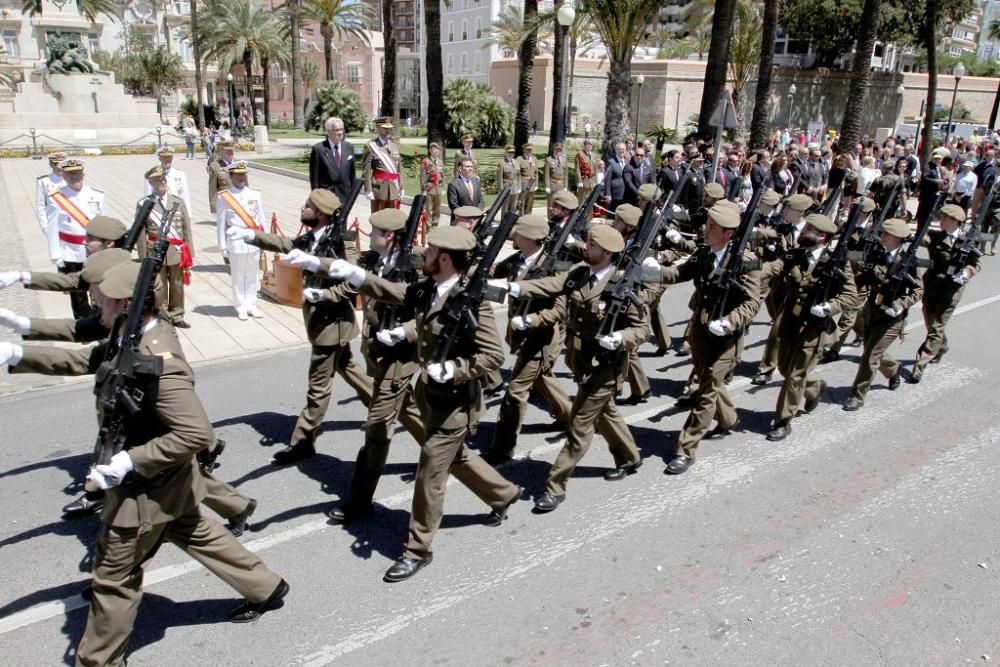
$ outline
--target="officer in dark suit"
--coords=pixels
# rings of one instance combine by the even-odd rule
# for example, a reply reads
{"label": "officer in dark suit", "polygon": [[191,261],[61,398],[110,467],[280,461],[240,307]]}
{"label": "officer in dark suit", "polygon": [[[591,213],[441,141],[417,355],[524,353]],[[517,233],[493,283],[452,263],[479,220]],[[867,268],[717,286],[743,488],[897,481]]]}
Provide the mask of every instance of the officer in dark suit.
{"label": "officer in dark suit", "polygon": [[605,208],[609,211],[614,211],[624,200],[626,189],[624,178],[624,170],[627,166],[628,160],[624,142],[619,142],[614,145],[615,155],[607,160],[604,182],[604,194],[603,199]]}
{"label": "officer in dark suit", "polygon": [[452,211],[463,206],[474,206],[481,209],[485,207],[479,178],[473,175],[475,166],[470,158],[463,158],[459,164],[459,174],[448,184],[447,197],[449,207]]}
{"label": "officer in dark suit", "polygon": [[309,164],[310,189],[326,189],[335,193],[341,201],[346,201],[355,181],[354,148],[352,144],[345,140],[345,125],[339,117],[329,117],[325,124],[327,138],[312,147]]}
{"label": "officer in dark suit", "polygon": [[625,185],[625,191],[624,202],[638,207],[639,201],[639,189],[642,185],[655,183],[654,172],[650,167],[645,157],[645,149],[641,146],[637,146],[632,158],[623,170],[623,178]]}
{"label": "officer in dark suit", "polygon": [[770,166],[770,157],[767,152],[762,150],[756,153],[756,159],[751,170],[750,177],[753,192],[762,187],[766,189],[772,187],[773,181],[769,166]]}
{"label": "officer in dark suit", "polygon": [[658,185],[664,197],[669,197],[680,181],[683,176],[685,170],[683,153],[679,150],[675,149],[671,149],[664,154],[664,159],[657,177]]}

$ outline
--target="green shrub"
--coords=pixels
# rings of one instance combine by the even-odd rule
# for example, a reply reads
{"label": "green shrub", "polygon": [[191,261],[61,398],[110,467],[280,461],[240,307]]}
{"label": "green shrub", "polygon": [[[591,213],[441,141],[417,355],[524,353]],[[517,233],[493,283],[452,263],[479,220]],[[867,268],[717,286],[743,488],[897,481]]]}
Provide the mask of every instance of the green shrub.
{"label": "green shrub", "polygon": [[357,93],[348,89],[339,81],[325,82],[317,88],[314,94],[314,102],[310,108],[306,125],[307,130],[317,130],[322,131],[326,119],[333,115],[343,119],[347,133],[357,133],[364,130],[367,119],[360,98]]}
{"label": "green shrub", "polygon": [[461,146],[461,136],[467,133],[474,137],[477,146],[484,148],[504,146],[513,132],[514,114],[512,109],[492,93],[488,86],[465,79],[453,79],[446,84],[443,94],[444,98],[446,138],[447,146],[456,147]]}

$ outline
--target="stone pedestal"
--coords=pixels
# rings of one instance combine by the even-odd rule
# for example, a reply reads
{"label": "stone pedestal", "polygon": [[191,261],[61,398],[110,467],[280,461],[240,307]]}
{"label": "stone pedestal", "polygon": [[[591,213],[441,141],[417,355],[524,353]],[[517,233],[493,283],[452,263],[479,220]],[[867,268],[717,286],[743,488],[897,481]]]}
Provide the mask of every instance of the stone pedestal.
{"label": "stone pedestal", "polygon": [[254,125],[255,147],[255,151],[262,154],[269,152],[269,142],[268,127],[265,125]]}

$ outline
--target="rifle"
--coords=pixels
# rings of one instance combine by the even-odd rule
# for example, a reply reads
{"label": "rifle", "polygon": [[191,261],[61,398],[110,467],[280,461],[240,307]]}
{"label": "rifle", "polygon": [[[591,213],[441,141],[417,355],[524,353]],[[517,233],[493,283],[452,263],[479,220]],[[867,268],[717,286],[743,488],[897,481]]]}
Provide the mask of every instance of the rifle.
{"label": "rifle", "polygon": [[[413,199],[407,221],[403,228],[395,232],[392,244],[392,248],[396,255],[395,263],[382,275],[387,280],[394,282],[412,282],[415,271],[413,259],[413,245],[417,230],[420,225],[420,220],[426,201],[426,179]],[[379,329],[391,329],[399,326],[399,306],[383,304],[380,320]]]}
{"label": "rifle", "polygon": [[978,248],[979,243],[993,239],[994,235],[981,233],[982,224],[989,213],[989,208],[998,191],[998,184],[1000,184],[1000,177],[994,180],[989,192],[982,200],[974,218],[972,225],[966,234],[961,244],[952,256],[951,260],[945,271],[946,275],[952,276],[962,272],[968,266],[983,256],[983,252]]}
{"label": "rifle", "polygon": [[479,324],[477,315],[480,304],[485,299],[501,302],[507,291],[490,287],[488,281],[492,267],[519,216],[512,210],[504,216],[492,236],[489,243],[475,265],[470,267],[460,279],[457,288],[451,292],[442,308],[440,318],[444,325],[438,337],[438,349],[433,357],[443,364],[448,358],[451,346],[464,332],[477,330]]}
{"label": "rifle", "polygon": [[363,180],[357,179],[352,187],[346,200],[342,203],[339,214],[327,228],[325,233],[320,239],[313,253],[319,257],[344,258],[346,254],[345,247],[345,241],[355,241],[357,234],[356,230],[347,230],[347,225],[350,213],[354,206],[363,186]]}
{"label": "rifle", "polygon": [[759,203],[763,193],[763,188],[759,188],[754,193],[741,219],[740,225],[730,242],[719,264],[709,276],[709,289],[714,296],[714,302],[711,320],[721,319],[727,311],[726,305],[734,293],[744,294],[746,290],[742,283],[743,274],[750,268],[744,260],[743,255],[756,227],[756,221],[759,216]]}
{"label": "rifle", "polygon": [[918,228],[912,240],[906,250],[898,255],[894,262],[887,270],[885,282],[879,287],[874,303],[879,306],[894,304],[902,295],[918,286],[917,278],[913,275],[917,266],[917,253],[930,226],[932,221],[937,219],[939,210],[944,203],[948,193],[943,191],[938,193],[932,212]]}
{"label": "rifle", "polygon": [[617,320],[621,314],[625,312],[630,303],[641,311],[644,306],[639,294],[645,275],[642,264],[657,238],[662,227],[670,222],[674,214],[673,208],[692,172],[689,168],[663,207],[657,211],[651,204],[647,206],[639,223],[635,238],[627,245],[618,260],[615,270],[616,279],[609,281],[605,287],[601,297],[606,306],[601,326],[598,333],[598,338],[616,331]]}
{"label": "rifle", "polygon": [[510,194],[510,186],[501,189],[496,199],[486,212],[482,220],[476,228],[475,231],[477,251],[485,247],[485,243],[487,238],[496,231],[492,223]]}
{"label": "rifle", "polygon": [[106,465],[114,455],[126,448],[125,421],[139,414],[144,393],[140,385],[162,376],[164,360],[160,357],[140,354],[140,347],[148,298],[152,298],[155,281],[166,255],[170,227],[180,204],[174,204],[162,220],[155,243],[148,256],[143,260],[127,313],[119,321],[125,324],[116,331],[121,334],[117,348],[110,343],[105,363],[110,366],[101,381],[94,386],[101,417],[99,431],[94,450],[94,465]]}
{"label": "rifle", "polygon": [[900,189],[903,185],[904,180],[902,176],[898,176],[897,180],[890,193],[889,197],[880,211],[878,217],[875,222],[869,225],[862,238],[865,245],[869,245],[878,240],[879,235],[883,224],[890,216],[895,214],[899,203],[899,193]]}
{"label": "rifle", "polygon": [[[825,303],[829,300],[835,286],[839,287],[846,283],[848,279],[845,267],[849,257],[849,241],[859,223],[862,210],[862,202],[853,203],[848,219],[839,233],[836,246],[832,252],[828,250],[826,260],[814,269],[814,274],[817,278],[810,295],[806,302],[809,308],[815,305]],[[795,312],[796,317],[801,313]]]}
{"label": "rifle", "polygon": [[144,231],[148,217],[155,205],[155,198],[151,195],[145,198],[136,213],[132,224],[125,236],[121,247],[130,252],[135,248],[139,237]]}
{"label": "rifle", "polygon": [[844,189],[844,179],[840,183],[823,203],[819,209],[819,213],[832,219],[835,210],[838,205]]}

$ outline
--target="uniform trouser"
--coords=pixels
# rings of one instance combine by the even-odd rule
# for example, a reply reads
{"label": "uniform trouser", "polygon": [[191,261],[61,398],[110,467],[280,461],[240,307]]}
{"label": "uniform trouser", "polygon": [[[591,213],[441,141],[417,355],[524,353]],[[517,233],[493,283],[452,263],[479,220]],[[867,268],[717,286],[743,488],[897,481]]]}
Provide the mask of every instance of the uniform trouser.
{"label": "uniform trouser", "polygon": [[649,304],[650,318],[653,334],[657,342],[658,348],[665,349],[671,347],[671,342],[668,331],[668,325],[660,309],[660,302],[663,294],[660,294]]}
{"label": "uniform trouser", "polygon": [[442,197],[439,193],[435,195],[427,195],[426,200],[426,218],[428,228],[432,228],[437,227],[440,221],[441,209],[441,201]]}
{"label": "uniform trouser", "polygon": [[590,194],[594,188],[590,187],[578,186],[576,192],[577,200],[582,204],[585,200]]}
{"label": "uniform trouser", "polygon": [[526,407],[532,388],[537,388],[543,397],[553,409],[558,421],[569,423],[571,407],[570,399],[561,385],[551,372],[551,365],[543,363],[541,355],[537,353],[527,358],[519,354],[516,359],[509,384],[500,407],[491,449],[492,453],[511,455],[515,450]]}
{"label": "uniform trouser", "polygon": [[425,435],[421,419],[413,398],[411,382],[412,374],[393,379],[387,378],[376,379],[365,428],[365,441],[357,456],[348,499],[349,504],[364,507],[371,503],[388,457],[390,443],[397,419],[405,423],[419,446],[425,441]]}
{"label": "uniform trouser", "polygon": [[381,199],[377,198],[370,201],[371,212],[375,212],[387,208],[397,208],[397,201],[390,199]]}
{"label": "uniform trouser", "polygon": [[798,337],[786,341],[779,355],[778,371],[785,378],[776,403],[774,425],[777,426],[786,424],[794,418],[803,399],[812,400],[818,397],[822,384],[810,375],[818,363],[821,337],[819,334],[806,338]]}
{"label": "uniform trouser", "polygon": [[469,432],[469,425],[456,428],[432,427],[428,429],[427,439],[422,446],[417,469],[408,535],[404,556],[413,559],[424,559],[432,553],[431,545],[442,519],[446,486],[449,474],[453,475],[479,498],[493,509],[500,509],[511,501],[519,492],[518,487],[500,475],[497,471],[466,445],[466,438]]}
{"label": "uniform trouser", "polygon": [[237,312],[248,313],[256,307],[258,292],[260,288],[260,271],[259,266],[260,250],[246,253],[233,253],[229,254],[233,302]]}
{"label": "uniform trouser", "polygon": [[899,337],[903,330],[905,322],[905,316],[896,320],[891,320],[883,318],[873,324],[869,319],[865,324],[865,333],[864,346],[858,369],[853,383],[851,397],[863,402],[869,389],[876,370],[880,371],[887,379],[893,377],[899,369],[899,362],[888,353],[889,346]]}
{"label": "uniform trouser", "polygon": [[520,209],[521,215],[526,215],[531,214],[533,207],[533,203],[536,186],[535,181],[526,181],[522,180],[521,185],[521,189],[522,191],[520,197],[521,207]]}
{"label": "uniform trouser", "polygon": [[204,481],[206,493],[202,501],[204,505],[220,516],[228,520],[241,513],[246,509],[250,502],[249,498],[239,493],[234,487],[206,472],[198,465],[199,473]]}
{"label": "uniform trouser", "polygon": [[608,369],[595,374],[579,385],[577,393],[573,400],[567,433],[567,442],[561,450],[551,468],[545,492],[557,496],[565,494],[568,480],[577,465],[590,448],[596,428],[606,439],[616,467],[636,463],[641,460],[633,436],[613,400],[618,388],[617,378]]}
{"label": "uniform trouser", "polygon": [[[720,427],[725,428],[732,427],[739,419],[724,382],[726,374],[736,366],[737,336],[715,337],[703,327],[695,327],[690,338],[694,368],[698,378],[697,401],[686,421],[678,439],[678,453],[693,458],[700,441],[709,429],[713,420],[717,420]],[[711,336],[714,340],[705,340]]]}
{"label": "uniform trouser", "polygon": [[778,301],[777,294],[780,290],[776,290],[772,287],[764,301],[766,309],[772,318],[772,325],[765,343],[765,347],[762,356],[757,372],[771,375],[778,364],[778,321],[781,305]]}
{"label": "uniform trouser", "polygon": [[372,381],[353,360],[353,356],[348,344],[333,346],[313,346],[310,358],[306,404],[301,412],[289,441],[289,446],[293,447],[303,443],[313,445],[317,433],[325,418],[331,397],[334,374],[339,373],[353,389],[366,407],[370,406],[372,395]]}
{"label": "uniform trouser", "polygon": [[519,214],[522,206],[521,196],[520,192],[511,192],[505,201],[502,207],[501,212],[502,215],[512,212]]}
{"label": "uniform trouser", "polygon": [[848,308],[843,310],[838,321],[836,330],[831,336],[832,343],[829,349],[839,352],[845,343],[851,331],[854,330],[856,338],[863,338],[864,332],[862,325],[863,319],[860,315],[861,311],[861,306],[854,308]]}
{"label": "uniform trouser", "polygon": [[944,355],[949,350],[948,341],[945,329],[947,323],[953,314],[960,297],[950,300],[948,304],[932,303],[926,300],[922,301],[922,310],[927,332],[925,339],[918,350],[917,359],[913,370],[922,372],[933,359]]}
{"label": "uniform trouser", "polygon": [[259,558],[244,547],[217,522],[200,516],[196,508],[171,522],[154,526],[150,531],[140,535],[137,528],[120,528],[105,526],[98,540],[93,571],[92,594],[86,628],[77,649],[76,666],[122,665],[142,595],[143,567],[153,557],[163,541],[172,542],[251,602],[264,602],[275,590],[281,581]]}
{"label": "uniform trouser", "polygon": [[164,297],[163,310],[168,321],[175,322],[183,320],[185,312],[184,301],[183,269],[178,265],[169,266],[164,265],[161,269],[160,277],[166,293]]}
{"label": "uniform trouser", "polygon": [[629,350],[628,356],[627,381],[630,387],[631,395],[637,397],[645,395],[651,388],[649,380],[646,374],[638,353],[638,347]]}
{"label": "uniform trouser", "polygon": [[484,388],[490,390],[497,388],[503,384],[503,376],[498,368],[487,373],[484,378]]}
{"label": "uniform trouser", "polygon": [[[73,290],[69,292],[71,307],[74,319],[79,319],[90,316],[93,310],[89,300],[87,292],[82,290]],[[56,270],[60,273],[65,274],[77,273],[82,270],[83,264],[79,262],[67,262]]]}

